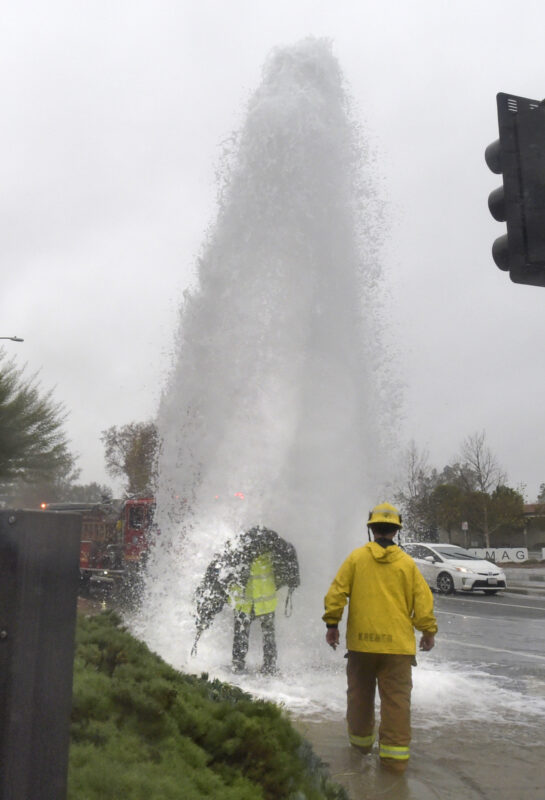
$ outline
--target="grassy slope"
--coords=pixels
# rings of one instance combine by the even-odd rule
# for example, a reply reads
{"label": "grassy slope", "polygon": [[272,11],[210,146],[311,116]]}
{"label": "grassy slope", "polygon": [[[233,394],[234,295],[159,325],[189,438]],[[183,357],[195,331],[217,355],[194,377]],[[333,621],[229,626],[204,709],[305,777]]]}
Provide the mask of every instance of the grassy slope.
{"label": "grassy slope", "polygon": [[75,666],[68,795],[69,800],[159,800],[214,798],[218,800],[335,800],[347,800],[344,790],[329,780],[325,769],[279,707],[269,702],[257,701],[236,687],[177,672],[127,632],[113,613],[78,619]]}

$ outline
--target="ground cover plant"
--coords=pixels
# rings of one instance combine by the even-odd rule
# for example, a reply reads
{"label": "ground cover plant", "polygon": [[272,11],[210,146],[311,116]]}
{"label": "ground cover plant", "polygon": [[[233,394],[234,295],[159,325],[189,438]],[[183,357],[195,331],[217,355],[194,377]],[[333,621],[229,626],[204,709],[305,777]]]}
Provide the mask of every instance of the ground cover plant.
{"label": "ground cover plant", "polygon": [[78,617],[68,787],[68,800],[196,800],[202,798],[227,800],[348,800],[345,791],[329,779],[327,772],[308,744],[293,727],[281,708],[272,703],[256,700],[238,688],[220,681],[178,673],[128,632],[114,613]]}

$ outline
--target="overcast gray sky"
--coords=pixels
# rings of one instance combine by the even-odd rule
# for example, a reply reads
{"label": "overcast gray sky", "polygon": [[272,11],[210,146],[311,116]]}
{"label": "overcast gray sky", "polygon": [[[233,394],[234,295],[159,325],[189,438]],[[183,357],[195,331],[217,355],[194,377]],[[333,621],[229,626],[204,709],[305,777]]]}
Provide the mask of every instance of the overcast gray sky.
{"label": "overcast gray sky", "polygon": [[192,283],[195,259],[215,210],[214,174],[224,140],[241,124],[247,99],[259,84],[262,65],[271,49],[311,35],[331,38],[359,116],[369,132],[392,224],[383,267],[391,299],[391,332],[397,353],[396,368],[405,384],[405,416],[399,442],[414,438],[439,468],[452,458],[467,435],[483,428],[512,485],[526,483],[529,502],[545,479],[545,431],[541,420],[544,389],[545,289],[516,285],[493,264],[489,246],[505,229],[488,214],[487,195],[501,181],[486,168],[483,149],[498,135],[495,96],[499,90],[541,100],[545,95],[545,6],[541,2],[489,0],[381,0],[200,1],[116,0],[23,2],[0,5],[0,88],[2,119],[0,130],[0,255],[1,259],[0,334],[24,336],[24,344],[5,343],[5,350],[39,378],[69,410],[67,429],[85,481],[107,482],[100,431],[154,416],[173,348],[177,311],[183,290]]}

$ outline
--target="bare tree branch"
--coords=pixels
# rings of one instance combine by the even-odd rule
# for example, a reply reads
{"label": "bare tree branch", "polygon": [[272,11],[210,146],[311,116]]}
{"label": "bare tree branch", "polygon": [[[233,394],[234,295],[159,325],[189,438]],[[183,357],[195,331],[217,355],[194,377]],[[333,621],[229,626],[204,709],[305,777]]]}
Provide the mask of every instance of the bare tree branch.
{"label": "bare tree branch", "polygon": [[498,486],[506,483],[506,475],[496,458],[486,443],[486,433],[482,431],[468,436],[461,446],[461,477],[464,478],[464,472],[468,483],[470,475],[473,480],[475,488],[480,492],[488,494]]}

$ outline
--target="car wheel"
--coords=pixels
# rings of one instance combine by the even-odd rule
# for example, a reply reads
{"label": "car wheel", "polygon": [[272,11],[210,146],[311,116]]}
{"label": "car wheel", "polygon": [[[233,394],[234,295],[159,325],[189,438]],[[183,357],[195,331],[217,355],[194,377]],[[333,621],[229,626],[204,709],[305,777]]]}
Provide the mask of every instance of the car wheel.
{"label": "car wheel", "polygon": [[454,582],[452,576],[447,573],[443,572],[438,575],[437,580],[437,587],[438,591],[442,594],[450,594],[454,592]]}

